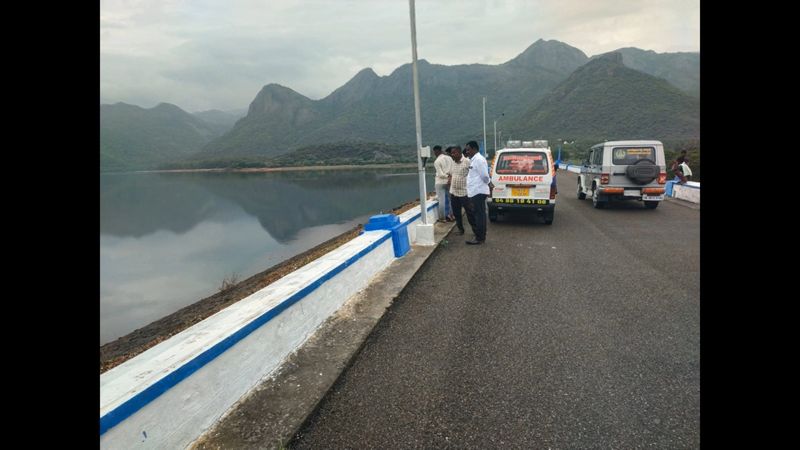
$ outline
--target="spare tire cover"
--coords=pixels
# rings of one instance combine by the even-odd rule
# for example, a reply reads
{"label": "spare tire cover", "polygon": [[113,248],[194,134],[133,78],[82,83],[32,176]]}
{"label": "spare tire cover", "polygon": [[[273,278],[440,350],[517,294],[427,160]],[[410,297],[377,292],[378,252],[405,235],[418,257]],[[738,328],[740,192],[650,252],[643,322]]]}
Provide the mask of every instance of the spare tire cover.
{"label": "spare tire cover", "polygon": [[650,159],[642,159],[627,167],[626,172],[626,176],[634,182],[641,185],[650,183],[659,175],[659,167]]}

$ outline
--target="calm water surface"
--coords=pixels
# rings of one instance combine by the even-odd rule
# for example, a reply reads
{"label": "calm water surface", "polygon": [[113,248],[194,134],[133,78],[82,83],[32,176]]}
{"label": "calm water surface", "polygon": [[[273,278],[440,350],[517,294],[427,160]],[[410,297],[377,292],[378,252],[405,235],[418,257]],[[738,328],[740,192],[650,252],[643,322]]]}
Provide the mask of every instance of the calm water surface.
{"label": "calm water surface", "polygon": [[[101,174],[100,179],[100,345],[106,343],[218,291],[223,280],[234,274],[242,280],[368,220],[369,216],[385,211],[420,196],[416,168],[394,169],[313,171],[254,174],[221,173]],[[427,191],[433,191],[433,174],[427,173]]]}

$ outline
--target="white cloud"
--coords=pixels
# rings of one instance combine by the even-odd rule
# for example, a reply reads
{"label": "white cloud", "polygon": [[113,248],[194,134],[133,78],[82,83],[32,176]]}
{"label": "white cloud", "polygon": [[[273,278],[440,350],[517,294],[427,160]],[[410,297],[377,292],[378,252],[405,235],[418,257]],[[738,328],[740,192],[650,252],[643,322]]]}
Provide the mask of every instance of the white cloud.
{"label": "white cloud", "polygon": [[[315,99],[324,97],[367,66],[384,76],[411,59],[408,1],[401,0],[357,1],[353,0],[279,1],[234,0],[145,0],[137,1],[107,0],[100,3],[101,96],[148,107],[165,100],[190,111],[209,109],[236,109],[246,107],[263,85],[276,82]],[[666,1],[662,0],[416,0],[418,56],[438,64],[501,63],[516,56],[537,39],[556,39],[583,50],[589,56],[623,47],[637,47],[658,52],[699,51],[699,0]]]}

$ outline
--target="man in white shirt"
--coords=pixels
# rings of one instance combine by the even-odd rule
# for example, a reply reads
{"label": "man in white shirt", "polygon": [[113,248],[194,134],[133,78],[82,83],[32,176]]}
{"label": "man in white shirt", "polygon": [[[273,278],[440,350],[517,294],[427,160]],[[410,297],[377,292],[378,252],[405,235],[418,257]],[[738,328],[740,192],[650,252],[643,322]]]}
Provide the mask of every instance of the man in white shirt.
{"label": "man in white shirt", "polygon": [[435,180],[435,191],[439,201],[438,214],[438,221],[443,222],[450,221],[451,212],[448,191],[450,181],[449,178],[452,160],[450,156],[443,152],[441,146],[437,145],[433,148],[435,157],[434,166],[436,171]]}
{"label": "man in white shirt", "polygon": [[479,153],[478,149],[478,145],[476,141],[469,141],[466,147],[467,155],[470,159],[470,165],[467,177],[467,194],[472,205],[473,223],[475,223],[475,239],[465,242],[470,245],[478,245],[485,243],[487,218],[486,211],[486,199],[490,192],[489,188],[490,180],[488,172],[488,165],[484,156]]}

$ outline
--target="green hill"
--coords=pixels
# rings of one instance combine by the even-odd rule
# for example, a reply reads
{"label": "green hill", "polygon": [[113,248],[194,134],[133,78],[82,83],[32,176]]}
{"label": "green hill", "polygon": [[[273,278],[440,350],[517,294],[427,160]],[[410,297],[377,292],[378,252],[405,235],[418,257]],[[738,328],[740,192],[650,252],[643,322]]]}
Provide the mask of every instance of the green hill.
{"label": "green hill", "polygon": [[553,140],[563,138],[587,140],[636,139],[683,140],[699,138],[699,100],[684,93],[666,81],[623,66],[621,53],[611,53],[593,60],[577,69],[573,74],[507,128],[510,133],[523,139],[544,138]]}
{"label": "green hill", "polygon": [[100,105],[100,171],[114,171],[148,169],[156,167],[164,162],[183,159],[199,151],[204,145],[222,132],[217,128],[171,104],[162,103],[150,109],[122,103],[111,105]]}
{"label": "green hill", "polygon": [[[700,52],[657,53],[651,50],[647,51],[631,47],[618,49],[613,52],[622,54],[622,61],[627,67],[664,79],[684,92],[698,98],[700,90]],[[595,59],[603,55],[598,55],[591,58]]]}

